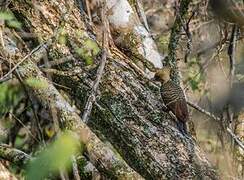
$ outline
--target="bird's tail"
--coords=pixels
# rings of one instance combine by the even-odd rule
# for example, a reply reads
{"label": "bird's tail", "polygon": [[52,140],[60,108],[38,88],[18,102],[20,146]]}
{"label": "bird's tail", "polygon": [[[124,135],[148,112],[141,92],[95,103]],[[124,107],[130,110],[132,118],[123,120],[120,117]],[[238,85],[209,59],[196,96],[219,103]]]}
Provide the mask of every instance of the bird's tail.
{"label": "bird's tail", "polygon": [[183,135],[188,136],[187,128],[186,123],[187,122],[178,121],[177,124],[177,126],[179,130]]}

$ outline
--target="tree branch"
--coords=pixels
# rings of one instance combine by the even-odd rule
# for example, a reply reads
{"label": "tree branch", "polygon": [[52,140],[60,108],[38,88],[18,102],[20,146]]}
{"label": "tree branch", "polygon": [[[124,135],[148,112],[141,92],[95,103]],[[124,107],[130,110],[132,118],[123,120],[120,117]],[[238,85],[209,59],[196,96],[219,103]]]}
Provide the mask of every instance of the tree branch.
{"label": "tree branch", "polygon": [[[211,113],[205,110],[199,106],[189,101],[187,101],[188,106],[189,105],[200,112],[215,120],[219,122],[221,122],[221,119],[220,118],[215,116]],[[236,143],[240,147],[244,150],[244,142],[242,142],[240,138],[233,133],[231,129],[227,127],[227,129],[226,130],[231,137]]]}
{"label": "tree branch", "polygon": [[0,157],[17,165],[21,166],[26,165],[26,163],[30,161],[31,160],[31,156],[22,151],[19,150],[8,146],[9,145],[4,144],[0,144]]}
{"label": "tree branch", "polygon": [[176,53],[179,40],[181,35],[180,34],[181,31],[184,25],[183,26],[182,19],[183,19],[187,16],[187,12],[189,7],[189,4],[193,1],[191,0],[181,0],[180,5],[179,12],[176,12],[176,18],[173,26],[171,31],[170,38],[168,46],[168,55],[165,59],[164,61],[164,65],[168,65],[172,67],[172,76],[174,81],[178,83],[179,83],[179,77],[177,65]]}

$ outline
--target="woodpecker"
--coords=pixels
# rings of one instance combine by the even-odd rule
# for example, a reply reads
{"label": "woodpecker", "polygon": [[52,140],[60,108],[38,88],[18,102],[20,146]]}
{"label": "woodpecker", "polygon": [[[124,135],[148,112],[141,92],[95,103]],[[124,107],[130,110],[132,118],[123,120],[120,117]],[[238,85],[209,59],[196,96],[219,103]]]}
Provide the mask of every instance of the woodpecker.
{"label": "woodpecker", "polygon": [[189,119],[189,114],[186,99],[183,91],[181,87],[170,79],[171,68],[169,67],[164,67],[161,69],[157,69],[154,78],[155,81],[157,81],[161,82],[161,88],[160,90],[163,101],[167,108],[176,116],[177,120],[177,126],[183,135],[188,135],[187,130],[186,123]]}

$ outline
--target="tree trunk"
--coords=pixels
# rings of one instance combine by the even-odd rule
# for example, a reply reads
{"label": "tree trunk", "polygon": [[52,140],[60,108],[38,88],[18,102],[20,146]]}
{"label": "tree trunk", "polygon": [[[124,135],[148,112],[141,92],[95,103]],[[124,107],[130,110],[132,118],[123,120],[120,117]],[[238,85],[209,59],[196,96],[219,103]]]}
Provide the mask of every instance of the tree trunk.
{"label": "tree trunk", "polygon": [[[193,140],[182,136],[175,126],[174,122],[166,112],[163,112],[160,98],[159,87],[149,82],[140,79],[127,64],[117,62],[111,59],[106,67],[106,74],[103,78],[100,87],[100,96],[96,106],[94,108],[88,125],[102,136],[104,136],[116,148],[129,164],[141,174],[148,179],[170,179],[175,177],[179,178],[196,179],[205,177],[216,178],[215,173]],[[56,82],[73,89],[69,93],[76,98],[79,109],[83,109],[83,106],[86,100],[86,96],[89,95],[90,88],[82,82],[76,79],[84,78],[83,76],[54,75]]]}

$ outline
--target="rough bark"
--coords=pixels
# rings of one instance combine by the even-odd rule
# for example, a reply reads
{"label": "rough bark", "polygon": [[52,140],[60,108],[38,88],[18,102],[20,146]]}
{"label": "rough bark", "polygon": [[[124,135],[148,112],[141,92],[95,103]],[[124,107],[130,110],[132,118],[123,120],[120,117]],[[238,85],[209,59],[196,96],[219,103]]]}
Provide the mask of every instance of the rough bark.
{"label": "rough bark", "polygon": [[[159,91],[159,87],[138,75],[129,62],[123,55],[113,51],[105,68],[105,73],[100,84],[100,96],[93,111],[88,125],[102,138],[109,141],[119,152],[129,165],[138,171],[141,175],[147,179],[199,179],[203,178],[218,179],[216,173],[211,166],[192,139],[184,137],[175,127],[174,123],[168,114],[162,110]],[[29,30],[38,36],[39,40],[44,41],[51,38],[60,25],[67,38],[68,44],[61,44],[56,40],[49,48],[48,55],[51,61],[68,56],[73,55],[77,61],[62,66],[62,71],[50,70],[45,71],[53,74],[55,80],[58,84],[62,84],[71,88],[69,92],[74,98],[74,99],[82,112],[87,97],[91,88],[90,83],[93,80],[94,68],[86,68],[79,58],[84,58],[84,54],[78,54],[73,50],[80,47],[85,48],[86,40],[93,41],[87,34],[85,26],[80,17],[80,14],[73,1],[66,2],[62,0],[56,1],[42,1],[35,5],[17,0],[13,2],[14,9],[29,22]],[[49,88],[44,91],[36,90],[33,93],[42,100],[44,104],[50,104],[50,97],[54,97],[55,101],[60,98],[55,88],[49,84]],[[34,64],[30,62],[21,67],[22,72],[27,73],[22,77],[43,77]],[[67,113],[58,107],[60,110],[61,116]],[[89,142],[94,143],[95,139],[91,138]],[[93,152],[92,146],[88,146],[91,152]],[[118,174],[118,170],[112,173]],[[91,154],[89,154],[92,158],[96,159]],[[74,120],[72,112],[70,115]],[[60,19],[65,20],[60,23]],[[74,119],[78,118],[77,114]]]}
{"label": "rough bark", "polygon": [[17,180],[17,179],[13,174],[9,172],[7,168],[1,163],[0,164],[0,179],[13,180]]}

